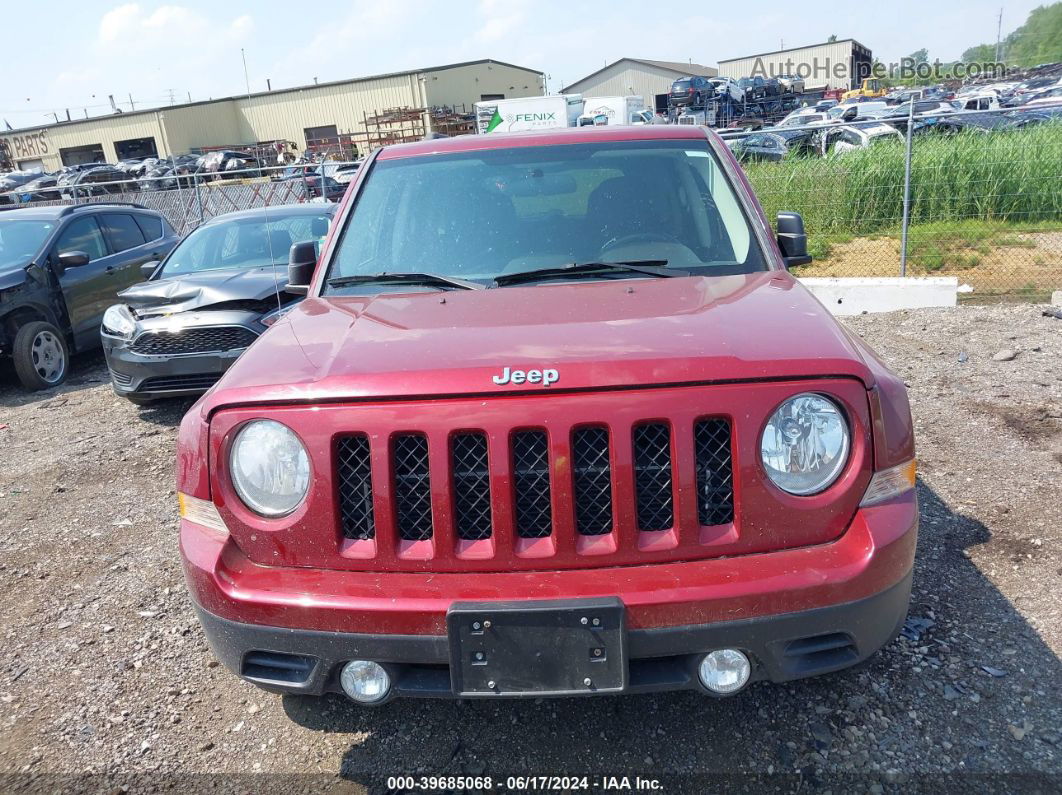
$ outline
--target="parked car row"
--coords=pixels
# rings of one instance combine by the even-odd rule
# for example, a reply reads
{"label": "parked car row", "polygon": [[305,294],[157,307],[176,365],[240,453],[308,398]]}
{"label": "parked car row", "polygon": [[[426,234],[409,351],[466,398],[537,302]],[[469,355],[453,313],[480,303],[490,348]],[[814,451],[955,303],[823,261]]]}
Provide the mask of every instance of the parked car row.
{"label": "parked car row", "polygon": [[1017,129],[1049,122],[1062,122],[1062,105],[987,112],[958,112],[951,103],[928,100],[915,101],[893,106],[878,102],[849,103],[836,106],[823,113],[801,108],[774,127],[765,127],[748,134],[722,133],[732,152],[741,160],[779,161],[789,156],[841,153],[885,141],[903,140],[913,110],[913,135],[952,134],[968,131],[978,132]]}
{"label": "parked car row", "polygon": [[283,170],[269,169],[264,161],[250,154],[233,150],[219,150],[200,155],[190,154],[160,158],[128,159],[115,164],[97,163],[63,167],[52,174],[37,170],[0,173],[0,208],[38,201],[53,201],[141,191],[160,191],[191,187],[194,181],[205,182],[233,177],[264,176],[274,179],[305,178],[309,199],[321,196],[321,167],[325,175],[325,198],[337,201],[358,164],[327,164],[306,163]]}
{"label": "parked car row", "polygon": [[52,388],[67,378],[70,356],[103,345],[114,391],[141,405],[159,397],[202,393],[299,296],[286,290],[288,256],[293,243],[324,240],[336,204],[310,203],[241,211],[215,217],[179,241],[163,215],[136,204],[95,203],[82,205],[23,208],[0,214],[0,356],[11,358],[18,380],[29,390]]}

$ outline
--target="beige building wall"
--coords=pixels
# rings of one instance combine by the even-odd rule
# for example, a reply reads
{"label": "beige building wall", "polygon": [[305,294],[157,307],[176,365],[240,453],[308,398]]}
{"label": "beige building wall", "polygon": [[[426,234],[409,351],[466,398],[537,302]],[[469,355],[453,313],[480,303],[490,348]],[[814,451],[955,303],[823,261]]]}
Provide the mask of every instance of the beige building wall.
{"label": "beige building wall", "polygon": [[485,64],[474,64],[423,73],[423,84],[426,95],[426,104],[430,106],[464,106],[468,112],[473,112],[472,103],[479,101],[486,95],[501,95],[505,98],[518,98],[532,96],[540,96],[544,93],[542,75],[529,70],[494,62]]}
{"label": "beige building wall", "polygon": [[290,140],[305,149],[307,128],[335,125],[339,134],[365,133],[365,117],[389,108],[434,105],[464,106],[471,112],[472,104],[489,93],[518,97],[542,95],[542,76],[535,71],[492,61],[486,61],[424,71],[381,76],[161,108],[156,110],[132,112],[0,133],[0,146],[16,166],[41,166],[50,172],[62,167],[61,148],[99,145],[107,162],[120,160],[114,142],[138,138],[153,138],[159,156],[181,154],[197,148],[225,146],[237,147],[270,140]]}
{"label": "beige building wall", "polygon": [[212,102],[168,108],[158,112],[163,124],[163,141],[159,142],[159,155],[182,154],[193,148],[231,144],[244,141],[234,102],[230,100],[219,100]]}
{"label": "beige building wall", "polygon": [[870,51],[850,39],[830,43],[763,54],[719,62],[719,75],[738,79],[751,75],[758,63],[770,76],[789,72],[802,75],[805,71],[796,71],[801,64],[806,64],[802,70],[811,70],[805,80],[807,89],[830,88],[851,88],[855,65],[852,55],[858,50],[864,52],[868,61],[870,57]]}
{"label": "beige building wall", "polygon": [[162,134],[159,120],[155,112],[148,113],[124,114],[15,131],[0,135],[0,145],[17,167],[31,166],[40,163],[48,172],[61,167],[60,149],[100,144],[107,161],[112,163],[119,159],[114,146],[114,142],[137,138],[154,137],[160,152],[162,148]]}
{"label": "beige building wall", "polygon": [[672,83],[685,75],[671,70],[639,62],[621,61],[604,70],[565,87],[566,93],[578,93],[584,96],[641,96],[649,109],[655,109],[655,99],[657,95],[669,93]]}
{"label": "beige building wall", "polygon": [[339,133],[363,132],[365,116],[390,107],[415,107],[421,104],[416,73],[360,81],[238,98],[233,101],[240,131],[238,140],[244,143],[281,139],[294,141],[302,150],[306,145],[305,129],[336,124]]}

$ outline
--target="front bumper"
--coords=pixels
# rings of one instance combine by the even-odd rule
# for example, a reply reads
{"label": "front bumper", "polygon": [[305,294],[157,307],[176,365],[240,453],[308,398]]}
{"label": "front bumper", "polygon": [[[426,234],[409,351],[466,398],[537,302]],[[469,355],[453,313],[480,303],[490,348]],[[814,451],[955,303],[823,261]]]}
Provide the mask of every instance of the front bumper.
{"label": "front bumper", "polygon": [[[113,390],[120,396],[155,398],[181,397],[201,394],[209,389],[247,348],[199,353],[167,355],[144,355],[131,351],[132,341],[103,333],[101,338]],[[238,311],[196,313],[182,319],[182,328],[229,326],[239,326],[259,335],[266,329],[259,322],[260,314]],[[166,329],[169,318],[152,318],[141,322],[141,333]]]}
{"label": "front bumper", "polygon": [[624,692],[700,688],[695,669],[703,652],[728,646],[746,651],[754,663],[753,680],[782,681],[836,671],[866,659],[895,635],[906,616],[917,531],[917,501],[913,493],[859,511],[845,535],[831,543],[769,553],[652,565],[558,571],[464,574],[358,572],[259,566],[249,561],[229,538],[182,519],[181,546],[188,585],[209,642],[219,659],[243,678],[273,691],[318,694],[338,691],[338,671],[348,659],[370,659],[388,666],[395,684],[391,695],[451,697],[447,613],[456,601],[488,602],[618,597],[624,606],[628,673]]}

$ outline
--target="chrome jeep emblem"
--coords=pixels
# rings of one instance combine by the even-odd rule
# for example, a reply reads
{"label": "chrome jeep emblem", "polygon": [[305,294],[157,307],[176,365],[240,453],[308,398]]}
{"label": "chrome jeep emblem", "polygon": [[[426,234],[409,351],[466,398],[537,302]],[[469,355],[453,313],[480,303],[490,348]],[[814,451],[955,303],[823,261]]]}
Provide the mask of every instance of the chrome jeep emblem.
{"label": "chrome jeep emblem", "polygon": [[559,371],[555,369],[531,369],[526,371],[505,367],[500,375],[493,376],[492,380],[497,385],[518,384],[540,384],[547,387],[559,380]]}

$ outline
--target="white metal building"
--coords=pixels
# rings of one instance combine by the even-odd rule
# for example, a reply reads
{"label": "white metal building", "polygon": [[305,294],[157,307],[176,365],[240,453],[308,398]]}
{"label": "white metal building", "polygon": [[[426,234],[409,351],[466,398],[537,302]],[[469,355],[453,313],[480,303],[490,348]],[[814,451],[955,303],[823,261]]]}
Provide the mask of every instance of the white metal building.
{"label": "white metal building", "polygon": [[693,63],[623,58],[561,89],[561,93],[579,93],[584,96],[643,96],[646,107],[662,112],[667,111],[667,96],[674,81],[683,77],[694,76],[714,77],[718,73],[715,68]]}
{"label": "white metal building", "polygon": [[258,142],[282,140],[294,142],[302,150],[311,142],[336,140],[345,135],[366,136],[366,117],[390,108],[464,107],[471,113],[474,101],[542,95],[543,87],[542,72],[488,59],[402,72],[385,74],[88,118],[0,133],[0,161],[9,160],[16,168],[56,170],[59,166],[186,153],[194,149],[249,146]]}
{"label": "white metal building", "polygon": [[737,79],[753,76],[768,77],[789,74],[804,77],[806,89],[848,89],[857,87],[863,77],[868,76],[872,63],[871,50],[853,39],[844,39],[837,41],[764,53],[719,61],[719,75]]}

